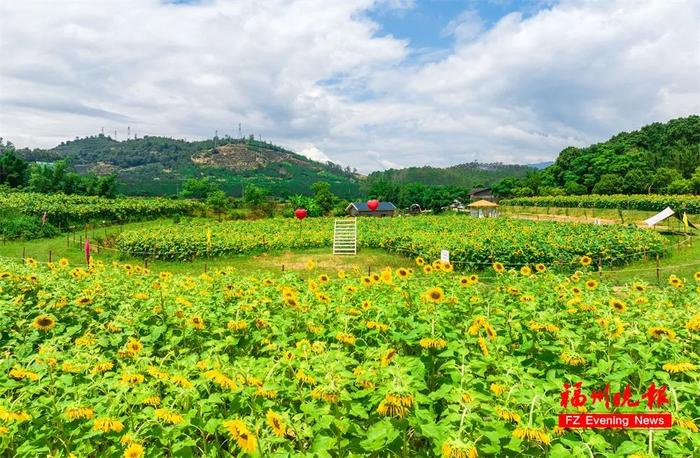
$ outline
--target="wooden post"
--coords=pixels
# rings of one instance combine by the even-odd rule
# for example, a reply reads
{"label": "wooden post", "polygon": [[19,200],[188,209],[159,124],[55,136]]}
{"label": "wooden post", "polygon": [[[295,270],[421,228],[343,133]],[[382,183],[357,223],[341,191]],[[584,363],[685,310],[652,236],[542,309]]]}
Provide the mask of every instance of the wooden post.
{"label": "wooden post", "polygon": [[660,265],[659,256],[657,252],[656,257],[656,269],[657,285],[660,284]]}

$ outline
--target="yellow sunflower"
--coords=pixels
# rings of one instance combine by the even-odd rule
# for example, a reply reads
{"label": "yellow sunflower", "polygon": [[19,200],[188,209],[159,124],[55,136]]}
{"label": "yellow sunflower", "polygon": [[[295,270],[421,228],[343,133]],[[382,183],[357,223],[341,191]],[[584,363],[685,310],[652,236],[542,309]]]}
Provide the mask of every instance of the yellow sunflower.
{"label": "yellow sunflower", "polygon": [[42,331],[48,331],[54,328],[56,323],[54,319],[47,315],[39,315],[33,320],[32,326],[36,329]]}
{"label": "yellow sunflower", "polygon": [[426,299],[430,302],[435,303],[439,303],[445,298],[444,291],[439,287],[433,287],[429,289],[425,292]]}
{"label": "yellow sunflower", "polygon": [[282,417],[277,413],[269,409],[266,415],[266,421],[268,425],[272,430],[275,435],[279,437],[285,437],[287,433],[287,429],[284,422]]}

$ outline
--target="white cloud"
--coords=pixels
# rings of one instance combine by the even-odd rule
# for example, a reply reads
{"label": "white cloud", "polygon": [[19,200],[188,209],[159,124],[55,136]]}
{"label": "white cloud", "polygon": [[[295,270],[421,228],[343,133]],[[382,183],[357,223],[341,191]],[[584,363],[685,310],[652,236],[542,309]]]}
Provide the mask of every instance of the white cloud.
{"label": "white cloud", "polygon": [[371,169],[421,164],[448,165],[473,160],[529,163],[553,158],[562,147],[600,141],[621,130],[630,130],[652,122],[700,112],[700,48],[697,31],[700,24],[700,4],[692,0],[604,1],[565,0],[526,18],[512,13],[487,30],[475,12],[467,10],[443,30],[454,37],[454,47],[436,51],[437,60],[411,61],[408,41],[378,36],[380,28],[363,13],[372,8],[413,8],[414,2],[403,0],[349,0],[331,3],[324,0],[204,1],[189,5],[174,5],[155,0],[26,0],[0,2],[0,135],[22,146],[49,146],[77,136],[118,129],[122,137],[128,127],[142,134],[195,138],[237,133],[239,121],[246,132],[366,171]]}
{"label": "white cloud", "polygon": [[299,150],[298,149],[298,153],[310,159],[321,162],[325,163],[326,162],[334,162],[331,158],[322,151],[312,145]]}

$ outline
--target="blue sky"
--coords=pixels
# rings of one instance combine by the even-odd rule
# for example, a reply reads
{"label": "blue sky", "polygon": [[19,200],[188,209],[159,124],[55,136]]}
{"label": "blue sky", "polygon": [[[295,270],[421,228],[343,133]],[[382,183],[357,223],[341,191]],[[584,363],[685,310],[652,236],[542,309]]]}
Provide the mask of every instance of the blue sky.
{"label": "blue sky", "polygon": [[540,10],[552,5],[555,1],[537,0],[418,0],[409,4],[404,8],[390,8],[381,5],[368,12],[368,17],[380,24],[381,28],[379,35],[389,34],[397,38],[409,40],[411,47],[417,50],[426,49],[438,50],[451,47],[455,38],[446,31],[450,23],[459,17],[462,13],[470,11],[476,13],[483,22],[485,27],[489,28],[504,16],[514,12],[520,13],[525,17],[535,14]]}
{"label": "blue sky", "polygon": [[245,135],[254,134],[318,160],[329,160],[366,171],[415,165],[447,166],[472,161],[528,164],[551,160],[566,146],[585,146],[650,123],[700,113],[700,45],[696,37],[700,22],[700,3],[696,0],[262,0],[101,0],[98,7],[85,9],[85,0],[0,1],[0,63],[0,136],[22,147],[51,147],[74,137],[116,131],[120,141],[126,132],[192,139],[211,138],[215,132],[237,136],[239,122]]}

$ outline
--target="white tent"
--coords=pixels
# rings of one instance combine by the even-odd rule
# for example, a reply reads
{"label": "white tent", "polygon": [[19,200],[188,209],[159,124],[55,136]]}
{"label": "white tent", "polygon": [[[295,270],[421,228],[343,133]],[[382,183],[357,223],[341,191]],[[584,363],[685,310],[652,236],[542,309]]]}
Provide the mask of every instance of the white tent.
{"label": "white tent", "polygon": [[657,214],[645,220],[644,222],[647,226],[651,227],[668,218],[674,215],[675,212],[669,207],[667,207]]}
{"label": "white tent", "polygon": [[683,222],[687,221],[688,226],[697,229],[697,227],[687,220],[687,215],[684,217],[678,214],[672,209],[670,207],[666,207],[666,208],[657,214],[643,221],[648,227],[652,227],[661,222],[671,217],[674,217]]}

